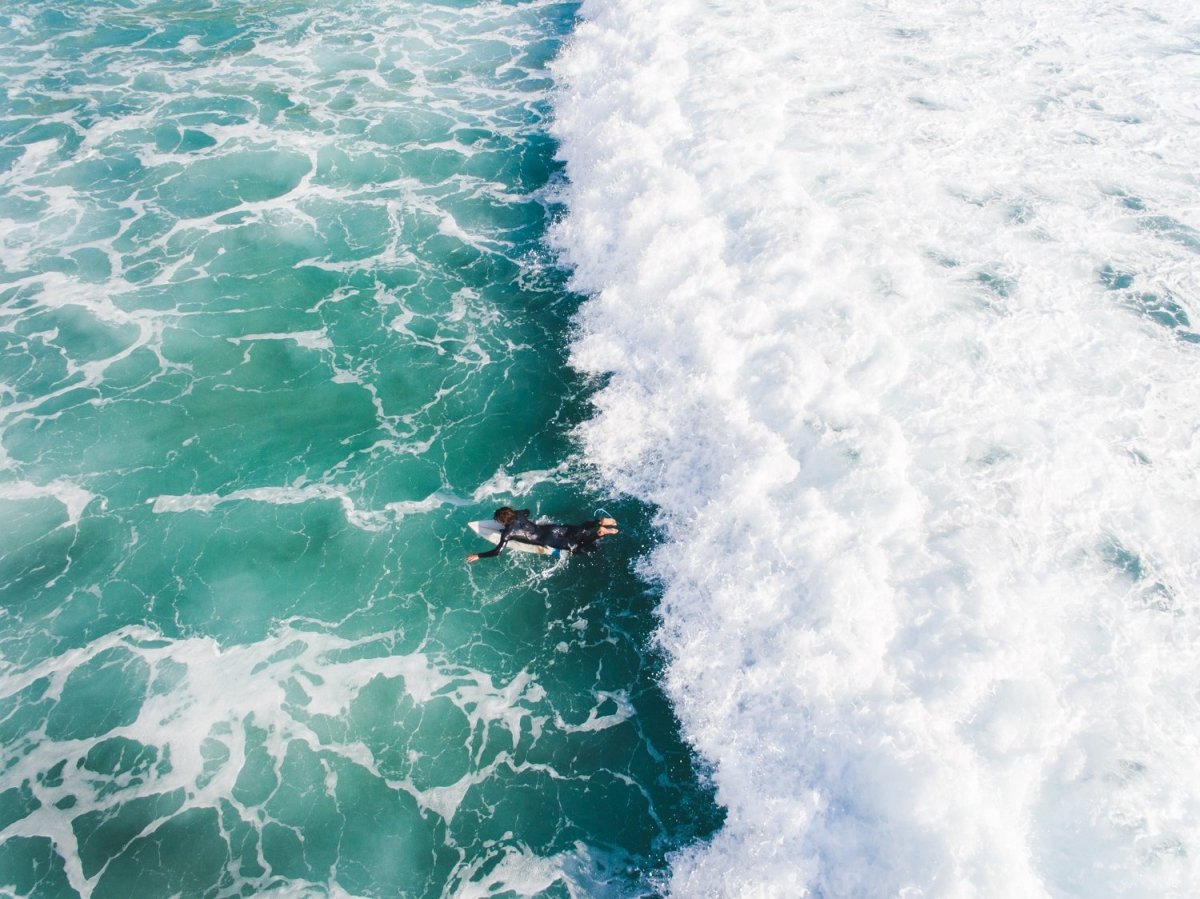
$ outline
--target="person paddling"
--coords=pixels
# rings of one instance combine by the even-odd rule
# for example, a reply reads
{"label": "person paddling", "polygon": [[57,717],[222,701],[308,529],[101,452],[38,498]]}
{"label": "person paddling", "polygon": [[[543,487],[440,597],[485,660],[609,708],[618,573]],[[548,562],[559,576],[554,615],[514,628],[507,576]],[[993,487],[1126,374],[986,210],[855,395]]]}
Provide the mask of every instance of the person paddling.
{"label": "person paddling", "polygon": [[584,553],[594,551],[596,542],[602,537],[618,533],[615,519],[609,518],[584,522],[578,525],[550,524],[537,524],[529,520],[529,510],[516,510],[506,506],[496,510],[492,517],[504,527],[498,545],[488,552],[470,554],[465,558],[468,563],[498,555],[510,540],[562,550],[574,553]]}

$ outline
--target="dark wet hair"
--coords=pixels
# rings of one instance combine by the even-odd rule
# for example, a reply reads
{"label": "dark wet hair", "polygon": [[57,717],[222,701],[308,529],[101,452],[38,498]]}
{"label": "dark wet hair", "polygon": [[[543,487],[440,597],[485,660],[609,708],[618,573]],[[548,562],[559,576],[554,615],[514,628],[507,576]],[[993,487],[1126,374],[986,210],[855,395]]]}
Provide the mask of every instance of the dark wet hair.
{"label": "dark wet hair", "polygon": [[515,510],[510,507],[505,506],[496,510],[492,516],[495,520],[503,525],[507,525],[515,519],[516,515]]}

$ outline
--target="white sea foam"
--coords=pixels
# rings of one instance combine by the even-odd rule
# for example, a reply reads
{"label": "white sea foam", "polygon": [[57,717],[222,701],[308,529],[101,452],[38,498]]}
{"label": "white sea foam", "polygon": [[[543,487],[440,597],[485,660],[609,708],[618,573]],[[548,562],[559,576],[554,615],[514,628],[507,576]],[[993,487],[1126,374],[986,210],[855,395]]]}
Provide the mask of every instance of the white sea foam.
{"label": "white sea foam", "polygon": [[237,345],[259,341],[292,341],[299,347],[316,350],[333,350],[333,344],[324,329],[297,332],[289,332],[250,334],[239,337],[226,338],[228,342]]}
{"label": "white sea foam", "polygon": [[675,857],[670,887],[677,896],[1184,896],[1200,894],[1200,536],[1200,400],[1198,193],[1200,21],[1184,2],[1025,4],[713,3],[585,2],[578,31],[558,64],[557,130],[568,165],[570,214],[555,235],[588,301],[572,359],[584,372],[613,372],[582,435],[590,455],[617,487],[656,503],[667,539],[646,566],[664,585],[660,638],[672,659],[666,679],[689,738],[709,763],[728,821],[712,841]]}
{"label": "white sea foam", "polygon": [[[73,527],[77,525],[84,511],[97,496],[68,479],[59,478],[47,484],[37,484],[27,481],[17,481],[0,484],[0,500],[20,501],[45,498],[54,499],[63,505],[66,515],[66,520],[61,527]],[[0,470],[4,467],[4,459],[0,454]],[[103,498],[99,507],[104,508]]]}
{"label": "white sea foam", "polygon": [[[178,682],[168,691],[149,689],[135,720],[105,732],[104,739],[126,738],[154,748],[169,764],[139,770],[136,777],[98,778],[81,764],[94,741],[49,739],[36,734],[8,754],[6,776],[13,784],[28,783],[43,805],[4,830],[5,837],[50,835],[58,845],[72,886],[83,896],[90,895],[104,869],[85,876],[69,818],[56,813],[53,804],[71,796],[76,814],[113,810],[131,797],[186,791],[185,809],[211,807],[221,799],[233,803],[244,817],[271,821],[265,809],[242,807],[233,789],[248,756],[246,721],[261,729],[273,766],[281,765],[291,743],[307,744],[313,751],[334,752],[385,780],[392,789],[411,793],[418,803],[452,821],[465,790],[510,762],[510,754],[502,750],[491,765],[465,775],[460,783],[426,791],[385,777],[369,748],[354,739],[331,743],[310,727],[314,715],[344,715],[370,682],[386,678],[403,684],[404,693],[420,706],[437,697],[455,704],[469,722],[469,733],[486,737],[490,728],[507,732],[514,748],[523,731],[539,731],[545,722],[544,693],[529,674],[519,673],[506,683],[496,683],[488,674],[457,666],[445,666],[421,653],[353,658],[361,644],[305,629],[282,628],[277,635],[255,644],[223,648],[208,638],[165,640],[149,629],[128,627],[5,678],[6,698],[41,680],[49,682],[44,695],[57,701],[75,670],[103,656],[118,653],[132,665],[161,676],[173,673]],[[69,760],[56,782],[37,777],[65,758]]]}
{"label": "white sea foam", "polygon": [[147,500],[155,514],[195,512],[211,513],[220,505],[237,502],[252,502],[279,505],[292,505],[318,501],[336,501],[341,505],[348,523],[363,530],[378,531],[389,527],[407,515],[427,512],[447,504],[466,505],[468,501],[441,491],[436,491],[421,500],[388,503],[383,510],[360,509],[349,494],[342,490],[326,484],[307,484],[290,486],[249,488],[236,490],[223,494],[161,495]]}
{"label": "white sea foam", "polygon": [[497,497],[517,497],[529,495],[538,485],[546,482],[553,481],[561,475],[561,468],[519,472],[509,472],[505,469],[499,469],[490,479],[479,486],[474,492],[472,498],[477,503]]}

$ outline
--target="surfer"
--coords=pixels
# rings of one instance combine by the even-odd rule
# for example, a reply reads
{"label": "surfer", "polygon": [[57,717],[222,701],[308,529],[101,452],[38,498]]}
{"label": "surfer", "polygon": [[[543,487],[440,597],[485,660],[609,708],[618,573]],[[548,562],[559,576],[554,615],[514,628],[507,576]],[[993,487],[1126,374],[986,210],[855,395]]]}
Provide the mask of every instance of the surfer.
{"label": "surfer", "polygon": [[568,551],[572,553],[584,553],[594,550],[596,542],[602,537],[618,533],[615,519],[609,518],[584,522],[578,525],[548,524],[537,524],[529,520],[529,510],[516,510],[506,506],[496,510],[492,517],[504,527],[498,545],[490,551],[468,555],[465,560],[470,564],[481,558],[496,557],[510,540]]}

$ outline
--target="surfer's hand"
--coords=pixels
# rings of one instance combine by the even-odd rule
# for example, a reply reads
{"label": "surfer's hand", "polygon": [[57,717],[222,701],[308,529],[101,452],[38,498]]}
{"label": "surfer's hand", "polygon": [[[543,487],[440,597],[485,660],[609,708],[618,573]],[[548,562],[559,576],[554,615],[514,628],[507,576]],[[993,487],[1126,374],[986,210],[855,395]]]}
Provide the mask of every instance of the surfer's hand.
{"label": "surfer's hand", "polygon": [[466,562],[471,563],[475,562],[481,557],[477,554],[471,554],[466,557]]}

